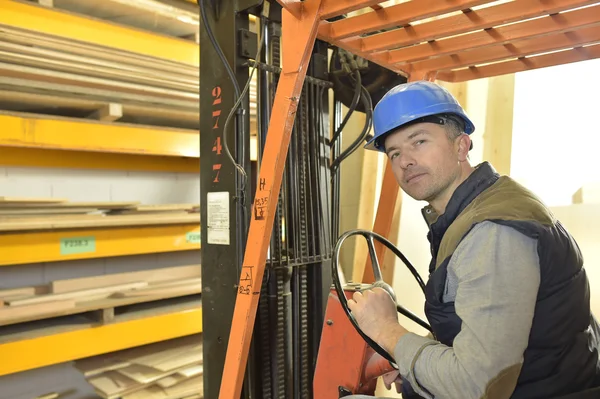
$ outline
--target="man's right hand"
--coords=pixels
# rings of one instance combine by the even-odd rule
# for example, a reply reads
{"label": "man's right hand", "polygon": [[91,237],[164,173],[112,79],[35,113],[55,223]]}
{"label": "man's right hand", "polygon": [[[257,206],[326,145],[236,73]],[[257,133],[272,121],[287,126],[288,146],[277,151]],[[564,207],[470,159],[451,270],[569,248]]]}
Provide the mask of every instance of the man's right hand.
{"label": "man's right hand", "polygon": [[392,390],[392,384],[395,384],[397,394],[398,393],[402,393],[402,378],[399,373],[400,372],[396,370],[391,372],[387,373],[382,376],[384,383],[384,384],[388,390]]}

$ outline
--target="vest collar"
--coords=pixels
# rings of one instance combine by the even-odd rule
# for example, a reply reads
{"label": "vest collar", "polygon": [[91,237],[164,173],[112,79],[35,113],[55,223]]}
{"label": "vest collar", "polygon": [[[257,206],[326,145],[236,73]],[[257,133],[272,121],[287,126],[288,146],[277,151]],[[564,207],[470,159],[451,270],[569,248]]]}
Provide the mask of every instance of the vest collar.
{"label": "vest collar", "polygon": [[448,228],[458,216],[475,198],[499,179],[499,175],[490,163],[484,162],[475,167],[475,169],[468,178],[457,187],[446,207],[445,212],[439,216],[431,206],[427,206],[422,209],[423,216],[430,227],[430,231],[428,237],[432,245],[432,255],[436,254],[441,239]]}

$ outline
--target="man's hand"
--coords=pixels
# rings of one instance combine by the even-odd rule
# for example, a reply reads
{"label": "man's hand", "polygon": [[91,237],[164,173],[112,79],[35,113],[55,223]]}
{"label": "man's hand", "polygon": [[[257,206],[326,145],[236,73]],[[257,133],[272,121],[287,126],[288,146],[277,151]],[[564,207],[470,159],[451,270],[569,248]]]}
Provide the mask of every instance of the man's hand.
{"label": "man's hand", "polygon": [[366,290],[362,292],[355,292],[352,299],[348,300],[348,306],[362,331],[389,353],[393,354],[395,346],[400,337],[407,332],[398,322],[398,318],[396,306],[390,295],[382,288],[377,287],[372,290]]}
{"label": "man's hand", "polygon": [[385,387],[389,390],[393,389],[392,388],[392,387],[393,382],[395,384],[396,392],[398,393],[402,393],[402,379],[399,373],[399,371],[392,371],[382,376]]}

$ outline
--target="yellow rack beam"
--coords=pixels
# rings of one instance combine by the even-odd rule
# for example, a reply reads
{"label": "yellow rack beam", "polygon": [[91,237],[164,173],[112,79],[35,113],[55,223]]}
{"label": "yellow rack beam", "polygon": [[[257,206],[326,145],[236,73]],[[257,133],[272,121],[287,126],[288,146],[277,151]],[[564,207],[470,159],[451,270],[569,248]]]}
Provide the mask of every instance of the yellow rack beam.
{"label": "yellow rack beam", "polygon": [[90,43],[103,46],[187,64],[192,66],[199,67],[199,45],[190,41],[165,36],[90,18],[11,0],[0,0],[0,24],[28,30],[34,30],[38,32]]}
{"label": "yellow rack beam", "polygon": [[139,227],[118,227],[91,229],[82,229],[55,231],[41,231],[6,233],[0,234],[0,266],[4,266],[31,263],[107,257],[200,249],[200,227],[194,224],[184,225],[159,225]]}
{"label": "yellow rack beam", "polygon": [[131,125],[114,125],[67,119],[49,119],[25,115],[0,115],[0,146],[10,146],[118,153],[173,156],[199,158],[199,135],[197,131],[177,129],[144,127],[138,127]]}
{"label": "yellow rack beam", "polygon": [[200,163],[198,158],[191,158],[129,154],[55,150],[34,148],[0,147],[0,165],[7,166],[18,166],[52,168],[100,169],[105,170],[160,172],[200,173]]}
{"label": "yellow rack beam", "polygon": [[194,308],[186,310],[94,327],[86,326],[80,329],[67,331],[44,336],[19,340],[0,344],[0,371],[0,375],[5,375],[84,358],[167,340],[202,332],[202,308]]}

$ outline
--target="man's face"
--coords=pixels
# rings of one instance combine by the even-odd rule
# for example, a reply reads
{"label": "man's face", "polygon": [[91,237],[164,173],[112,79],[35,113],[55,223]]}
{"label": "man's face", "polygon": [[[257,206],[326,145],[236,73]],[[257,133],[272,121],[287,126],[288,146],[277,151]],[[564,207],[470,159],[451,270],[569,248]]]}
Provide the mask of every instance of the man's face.
{"label": "man's face", "polygon": [[448,190],[460,177],[461,173],[459,147],[460,140],[450,141],[444,126],[431,123],[419,123],[402,128],[389,134],[385,139],[385,146],[387,154],[391,162],[396,179],[403,190],[414,199],[431,202],[438,198]]}

